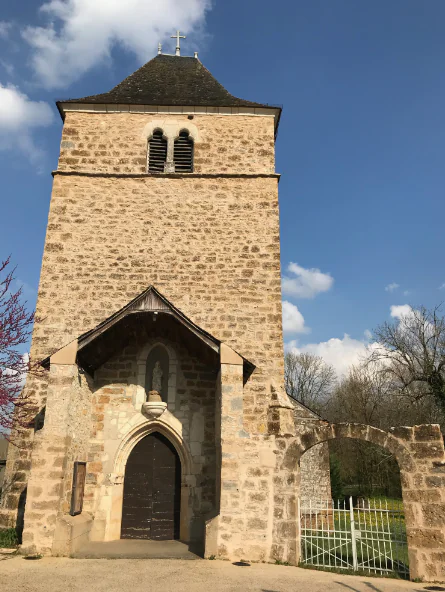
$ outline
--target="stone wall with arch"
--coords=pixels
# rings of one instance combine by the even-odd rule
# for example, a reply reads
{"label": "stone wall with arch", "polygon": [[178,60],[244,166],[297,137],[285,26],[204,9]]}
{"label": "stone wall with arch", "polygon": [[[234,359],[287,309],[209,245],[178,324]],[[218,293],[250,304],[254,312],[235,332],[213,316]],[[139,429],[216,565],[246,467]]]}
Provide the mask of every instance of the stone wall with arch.
{"label": "stone wall with arch", "polygon": [[109,510],[104,539],[100,536],[100,540],[115,540],[120,538],[125,475],[125,470],[128,459],[135,446],[145,437],[153,433],[159,433],[165,436],[173,445],[179,456],[181,464],[181,508],[180,539],[189,542],[191,533],[190,529],[194,516],[193,502],[195,495],[195,469],[190,449],[183,437],[181,423],[167,410],[160,418],[147,421],[136,418],[128,425],[128,433],[122,439],[114,455],[114,472],[109,475],[109,501],[108,506]]}
{"label": "stone wall with arch", "polygon": [[[181,461],[181,539],[196,544],[204,543],[205,519],[215,511],[216,501],[215,395],[217,374],[179,344],[170,339],[153,336],[142,343],[127,346],[96,372],[95,381],[96,389],[92,396],[93,423],[88,461],[88,470],[85,494],[84,511],[95,517],[89,539],[96,541],[118,540],[120,536],[126,461],[134,446],[145,436],[154,432],[162,433],[175,446]],[[161,346],[168,354],[167,408],[158,419],[149,419],[140,412],[146,400],[146,365],[152,351]]]}
{"label": "stone wall with arch", "polygon": [[300,482],[300,457],[313,447],[336,438],[351,438],[379,445],[393,454],[399,464],[406,521],[411,579],[430,581],[445,578],[445,460],[444,439],[438,425],[424,425],[393,428],[387,432],[371,426],[351,423],[333,424],[323,421],[318,421],[307,425],[301,424],[294,430],[282,430],[276,421],[277,462],[275,480],[276,517],[273,532],[272,558],[298,565],[300,554],[300,537],[297,505]]}

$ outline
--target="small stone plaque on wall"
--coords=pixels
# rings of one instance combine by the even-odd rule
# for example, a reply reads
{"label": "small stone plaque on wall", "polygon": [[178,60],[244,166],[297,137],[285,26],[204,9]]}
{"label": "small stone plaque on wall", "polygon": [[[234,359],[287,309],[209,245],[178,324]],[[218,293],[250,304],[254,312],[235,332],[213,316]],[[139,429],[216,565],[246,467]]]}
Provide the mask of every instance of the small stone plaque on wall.
{"label": "small stone plaque on wall", "polygon": [[83,505],[84,494],[86,475],[86,462],[77,462],[77,460],[74,464],[73,483],[71,500],[70,515],[75,516],[81,514]]}

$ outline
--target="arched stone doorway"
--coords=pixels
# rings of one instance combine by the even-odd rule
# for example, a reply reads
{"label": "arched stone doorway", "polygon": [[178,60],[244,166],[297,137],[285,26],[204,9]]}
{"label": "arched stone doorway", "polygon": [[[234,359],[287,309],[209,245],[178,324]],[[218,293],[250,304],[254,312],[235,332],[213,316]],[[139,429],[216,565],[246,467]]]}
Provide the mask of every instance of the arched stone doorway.
{"label": "arched stone doorway", "polygon": [[121,538],[132,539],[167,540],[179,539],[180,533],[181,479],[181,464],[179,456],[174,446],[165,436],[158,432],[153,432],[138,442],[131,452],[127,462],[125,473],[122,515]]}

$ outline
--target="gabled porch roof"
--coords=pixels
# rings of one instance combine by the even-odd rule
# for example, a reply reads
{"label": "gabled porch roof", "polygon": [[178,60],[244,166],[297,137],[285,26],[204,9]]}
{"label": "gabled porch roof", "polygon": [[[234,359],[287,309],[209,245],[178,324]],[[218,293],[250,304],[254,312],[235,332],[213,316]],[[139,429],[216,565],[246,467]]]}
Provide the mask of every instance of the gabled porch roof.
{"label": "gabled porch roof", "polygon": [[[134,333],[140,325],[157,323],[157,327],[163,326],[171,328],[175,322],[182,331],[187,330],[190,338],[195,344],[200,343],[213,352],[215,357],[219,357],[222,342],[201,328],[192,321],[163,296],[154,286],[151,286],[125,306],[89,331],[79,336],[77,342],[77,364],[91,375],[116,352],[116,344],[122,345],[123,339]],[[256,367],[242,355],[238,354],[243,360],[245,381]],[[40,363],[45,367],[49,367],[51,355]]]}

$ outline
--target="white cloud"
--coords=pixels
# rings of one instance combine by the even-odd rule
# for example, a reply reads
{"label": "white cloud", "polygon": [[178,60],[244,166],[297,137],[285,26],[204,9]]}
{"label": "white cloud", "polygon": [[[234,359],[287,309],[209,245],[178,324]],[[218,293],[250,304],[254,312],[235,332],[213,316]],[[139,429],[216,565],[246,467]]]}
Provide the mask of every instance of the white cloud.
{"label": "white cloud", "polygon": [[0,150],[11,150],[18,149],[26,154],[33,164],[38,165],[41,161],[44,152],[36,145],[33,139],[32,134],[36,128],[50,125],[54,119],[53,111],[47,103],[32,101],[16,87],[11,85],[6,86],[0,85]]}
{"label": "white cloud", "polygon": [[4,21],[0,21],[0,39],[6,39],[8,38],[11,27],[11,23]]}
{"label": "white cloud", "polygon": [[385,291],[387,291],[391,293],[393,292],[400,287],[399,284],[398,284],[394,282],[390,284],[385,287]]}
{"label": "white cloud", "polygon": [[413,312],[413,310],[410,305],[406,304],[404,305],[392,305],[390,308],[390,313],[391,317],[395,318],[400,320],[402,317],[411,316],[412,316]]}
{"label": "white cloud", "polygon": [[342,376],[347,374],[351,365],[360,363],[367,351],[368,343],[364,340],[356,340],[345,334],[342,339],[336,338],[332,338],[324,342],[307,344],[299,347],[293,341],[286,347],[297,353],[310,353],[321,357],[329,364],[333,366],[339,376]]}
{"label": "white cloud", "polygon": [[364,331],[364,335],[365,339],[369,341],[372,337],[372,332],[368,329]]}
{"label": "white cloud", "polygon": [[445,283],[443,283],[439,288],[439,290],[444,290],[445,288]]}
{"label": "white cloud", "polygon": [[304,318],[297,306],[287,301],[283,301],[282,305],[283,313],[283,329],[285,333],[307,333],[311,330],[305,326]]}
{"label": "white cloud", "polygon": [[323,273],[317,268],[306,269],[299,265],[291,262],[287,269],[295,277],[283,276],[282,283],[282,287],[283,293],[292,296],[302,298],[312,298],[319,293],[329,291],[333,285],[335,279],[328,273]]}
{"label": "white cloud", "polygon": [[155,54],[158,42],[168,39],[170,49],[175,43],[169,38],[178,27],[189,35],[194,31],[194,41],[188,55],[196,48],[197,33],[204,23],[205,14],[210,7],[210,0],[116,0],[50,0],[41,6],[40,12],[49,19],[45,27],[27,27],[21,32],[24,38],[34,50],[31,62],[38,78],[47,88],[58,88],[68,85],[93,67],[110,58],[112,47],[117,45],[136,54],[138,59],[142,64]]}
{"label": "white cloud", "polygon": [[[26,381],[28,370],[28,366],[30,359],[29,352],[25,352],[22,356],[22,360],[20,365],[22,370],[20,373],[20,380],[19,387],[21,390],[24,386]],[[4,368],[3,371],[4,375],[13,376],[18,376],[18,371],[13,370],[10,368]],[[15,385],[15,380],[14,383]]]}
{"label": "white cloud", "polygon": [[[340,377],[346,375],[352,365],[360,364],[370,351],[376,350],[382,348],[379,344],[371,341],[372,337],[372,333],[367,329],[364,333],[364,339],[357,339],[351,338],[348,334],[344,334],[343,338],[332,338],[323,342],[300,345],[297,340],[288,341],[285,345],[286,351],[292,351],[296,353],[310,353],[322,357],[327,363],[332,365]],[[391,317],[399,321],[414,314],[414,310],[407,304],[402,305],[394,305],[390,307],[390,313]],[[403,330],[403,322],[399,327]]]}

